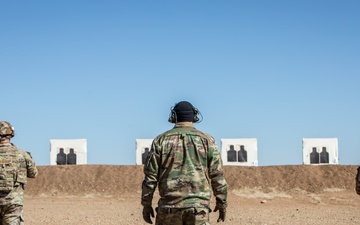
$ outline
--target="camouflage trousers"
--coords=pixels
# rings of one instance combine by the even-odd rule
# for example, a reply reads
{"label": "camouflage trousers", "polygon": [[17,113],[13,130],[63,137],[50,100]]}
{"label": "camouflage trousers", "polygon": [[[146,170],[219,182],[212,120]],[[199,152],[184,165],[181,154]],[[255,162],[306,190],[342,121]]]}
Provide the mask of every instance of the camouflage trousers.
{"label": "camouflage trousers", "polygon": [[2,205],[4,206],[0,206],[0,225],[23,225],[24,223],[23,210],[23,206],[21,205]]}
{"label": "camouflage trousers", "polygon": [[185,208],[177,209],[171,208],[173,209],[163,208],[156,208],[157,213],[156,218],[156,225],[210,225],[209,220],[209,209],[207,208]]}

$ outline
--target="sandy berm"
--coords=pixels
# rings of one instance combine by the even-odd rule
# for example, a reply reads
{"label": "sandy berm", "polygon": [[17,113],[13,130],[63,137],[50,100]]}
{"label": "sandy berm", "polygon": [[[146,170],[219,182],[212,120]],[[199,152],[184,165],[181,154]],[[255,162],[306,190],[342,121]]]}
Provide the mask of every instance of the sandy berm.
{"label": "sandy berm", "polygon": [[[211,224],[236,225],[323,225],[345,225],[360,224],[360,196],[355,193],[355,178],[357,166],[353,165],[323,165],[319,166],[307,165],[285,165],[283,166],[267,166],[251,167],[225,166],[225,176],[229,185],[228,207],[226,222],[222,223],[216,223],[217,213],[210,213]],[[39,177],[29,180],[25,193],[25,219],[27,225],[43,225],[83,224],[106,225],[118,224],[123,225],[139,225],[146,224],[142,218],[142,208],[140,204],[141,184],[143,177],[143,166],[102,165],[69,165],[67,166],[39,166]],[[153,204],[155,208],[158,198],[157,192]],[[210,207],[215,208],[214,198]]]}

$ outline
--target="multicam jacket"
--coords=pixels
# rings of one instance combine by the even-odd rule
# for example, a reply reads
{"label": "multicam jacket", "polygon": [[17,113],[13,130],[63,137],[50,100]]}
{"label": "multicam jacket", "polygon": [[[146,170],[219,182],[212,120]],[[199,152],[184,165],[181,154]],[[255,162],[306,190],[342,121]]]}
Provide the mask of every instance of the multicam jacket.
{"label": "multicam jacket", "polygon": [[154,139],[148,157],[144,166],[144,171],[145,177],[142,186],[142,195],[141,204],[144,206],[151,205],[154,192],[157,186],[159,190],[160,198],[158,203],[159,207],[168,208],[210,207],[210,201],[212,190],[216,198],[216,205],[220,208],[227,208],[227,183],[223,175],[222,160],[215,141],[211,136],[200,131],[191,125],[175,125],[174,128],[160,135]]}
{"label": "multicam jacket", "polygon": [[10,143],[5,143],[0,145],[0,154],[11,154],[16,155],[17,172],[16,179],[13,190],[9,192],[0,192],[0,206],[7,205],[23,205],[24,201],[24,189],[28,178],[35,178],[38,173],[37,167],[36,169],[35,163],[29,153],[25,151],[19,149],[14,145]]}

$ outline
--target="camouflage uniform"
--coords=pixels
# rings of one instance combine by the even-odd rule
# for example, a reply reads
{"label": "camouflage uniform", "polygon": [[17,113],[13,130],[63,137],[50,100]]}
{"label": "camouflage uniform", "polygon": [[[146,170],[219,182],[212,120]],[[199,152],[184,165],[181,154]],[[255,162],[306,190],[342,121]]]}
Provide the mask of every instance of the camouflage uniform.
{"label": "camouflage uniform", "polygon": [[355,181],[355,189],[357,194],[360,195],[360,165],[357,169],[357,171]]}
{"label": "camouflage uniform", "polygon": [[158,204],[156,220],[156,225],[163,225],[170,224],[174,225],[186,223],[187,224],[209,224],[209,217],[211,193],[213,192],[216,198],[216,204],[218,208],[223,209],[227,207],[227,183],[223,175],[222,162],[215,140],[209,135],[198,130],[192,125],[180,125],[176,124],[174,128],[160,135],[153,140],[150,152],[144,166],[144,172],[145,176],[142,186],[142,195],[141,204],[144,206],[151,206],[154,192],[158,184],[160,198]]}
{"label": "camouflage uniform", "polygon": [[22,150],[20,150],[14,145],[10,143],[4,143],[0,145],[0,155],[8,154],[9,155],[15,155],[16,159],[14,163],[17,168],[17,174],[16,179],[13,190],[6,192],[0,191],[0,225],[16,225],[24,223],[23,209],[24,199],[24,191],[26,184],[28,178],[34,178],[38,175],[38,171],[32,158],[30,154]]}

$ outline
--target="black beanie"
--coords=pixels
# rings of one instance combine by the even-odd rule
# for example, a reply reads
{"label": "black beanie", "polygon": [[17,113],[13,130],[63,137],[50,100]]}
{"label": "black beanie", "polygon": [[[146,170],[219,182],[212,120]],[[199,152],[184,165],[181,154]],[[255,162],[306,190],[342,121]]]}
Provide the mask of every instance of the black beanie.
{"label": "black beanie", "polygon": [[175,106],[173,110],[176,112],[176,121],[179,122],[193,122],[194,120],[194,108],[191,103],[190,103],[186,101],[182,101],[178,103]]}

